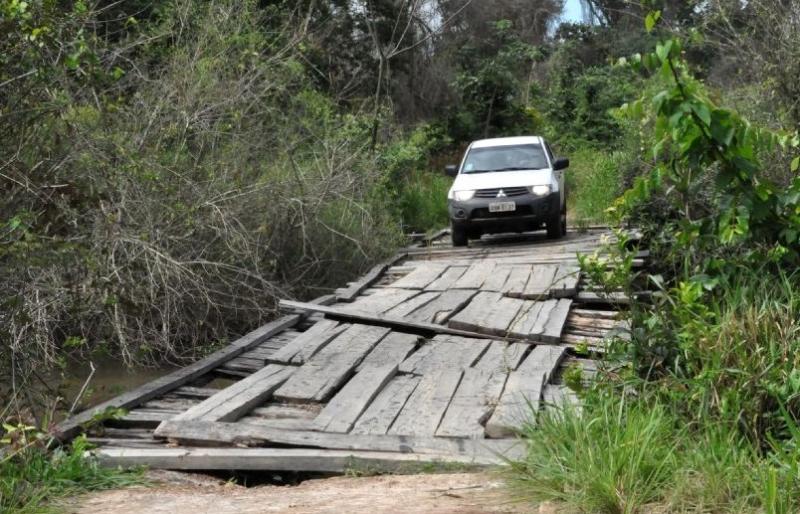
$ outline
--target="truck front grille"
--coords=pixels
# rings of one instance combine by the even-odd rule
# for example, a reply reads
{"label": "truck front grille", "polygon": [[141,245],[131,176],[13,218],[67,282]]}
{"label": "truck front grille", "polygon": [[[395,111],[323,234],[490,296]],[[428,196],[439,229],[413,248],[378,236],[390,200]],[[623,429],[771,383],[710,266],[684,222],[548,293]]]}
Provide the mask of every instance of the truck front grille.
{"label": "truck front grille", "polygon": [[512,197],[524,195],[529,192],[527,187],[511,187],[507,188],[497,188],[476,190],[475,198],[497,198],[501,189],[506,197]]}

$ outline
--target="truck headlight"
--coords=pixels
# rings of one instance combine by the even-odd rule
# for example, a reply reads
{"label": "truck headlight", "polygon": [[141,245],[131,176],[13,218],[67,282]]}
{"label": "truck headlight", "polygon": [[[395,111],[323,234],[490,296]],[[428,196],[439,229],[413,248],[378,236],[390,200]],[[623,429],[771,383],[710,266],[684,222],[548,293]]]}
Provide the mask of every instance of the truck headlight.
{"label": "truck headlight", "polygon": [[534,186],[530,186],[531,193],[537,196],[544,196],[550,194],[552,188],[548,185],[538,185]]}
{"label": "truck headlight", "polygon": [[475,194],[475,190],[466,190],[462,191],[454,191],[454,199],[457,201],[467,201],[473,198]]}

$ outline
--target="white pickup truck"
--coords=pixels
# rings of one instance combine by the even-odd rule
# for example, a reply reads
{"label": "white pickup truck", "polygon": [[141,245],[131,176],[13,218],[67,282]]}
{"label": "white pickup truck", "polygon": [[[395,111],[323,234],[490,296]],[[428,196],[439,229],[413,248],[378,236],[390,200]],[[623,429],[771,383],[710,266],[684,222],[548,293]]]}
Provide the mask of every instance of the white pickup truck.
{"label": "white pickup truck", "polygon": [[536,230],[545,225],[549,238],[559,238],[566,233],[566,194],[564,178],[564,171],[569,165],[569,159],[554,156],[547,142],[539,136],[525,136],[479,140],[470,144],[460,165],[448,165],[445,172],[456,179],[448,193],[448,206],[451,223],[452,242],[454,246],[465,246],[470,238],[477,239],[484,233],[517,232]]}

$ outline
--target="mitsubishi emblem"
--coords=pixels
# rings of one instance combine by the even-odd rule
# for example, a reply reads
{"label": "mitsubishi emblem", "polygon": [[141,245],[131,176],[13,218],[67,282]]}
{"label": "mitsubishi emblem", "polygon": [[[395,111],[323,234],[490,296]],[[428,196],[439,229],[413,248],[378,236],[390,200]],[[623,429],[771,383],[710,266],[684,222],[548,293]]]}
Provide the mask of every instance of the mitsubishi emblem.
{"label": "mitsubishi emblem", "polygon": [[499,198],[504,198],[507,196],[504,191],[503,189],[500,189],[496,197]]}

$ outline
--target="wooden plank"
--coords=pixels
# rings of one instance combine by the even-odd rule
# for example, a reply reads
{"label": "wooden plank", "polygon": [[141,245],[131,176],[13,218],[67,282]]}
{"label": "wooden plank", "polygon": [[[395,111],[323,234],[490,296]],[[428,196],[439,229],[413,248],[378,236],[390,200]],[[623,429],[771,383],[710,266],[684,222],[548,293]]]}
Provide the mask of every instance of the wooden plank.
{"label": "wooden plank", "polygon": [[95,451],[99,464],[106,467],[143,467],[180,470],[252,470],[295,471],[340,473],[354,469],[376,469],[386,472],[398,472],[417,473],[436,464],[456,463],[464,465],[483,466],[503,465],[502,459],[480,460],[470,457],[424,454],[338,450],[264,448],[175,448],[159,449],[103,448]]}
{"label": "wooden plank", "polygon": [[321,350],[295,372],[275,393],[275,397],[282,400],[299,401],[324,401],[331,397],[336,389],[346,381],[363,358],[389,331],[387,328],[364,325],[353,325],[341,334]]}
{"label": "wooden plank", "polygon": [[493,272],[495,265],[495,261],[490,259],[485,259],[469,265],[469,267],[461,277],[456,282],[453,287],[455,289],[479,289]]}
{"label": "wooden plank", "polygon": [[290,377],[295,368],[288,367],[276,364],[271,364],[242,380],[222,390],[218,393],[188,410],[179,416],[180,419],[201,419],[209,421],[234,421],[259,404],[264,402],[269,396]]}
{"label": "wooden plank", "polygon": [[385,314],[391,317],[401,318],[406,316],[415,310],[437,298],[438,298],[441,293],[437,292],[424,292],[406,301],[387,311]]}
{"label": "wooden plank", "polygon": [[94,416],[102,413],[108,408],[122,408],[129,409],[193,381],[229,360],[238,356],[276,334],[294,325],[301,319],[301,315],[288,315],[256,329],[222,349],[197,362],[168,374],[112,399],[101,403],[74,416],[57,425],[53,431],[55,437],[63,441],[73,438],[80,433],[82,425],[92,420]]}
{"label": "wooden plank", "polygon": [[417,290],[404,289],[391,287],[378,289],[371,294],[357,298],[354,302],[339,307],[344,311],[358,311],[368,313],[380,314],[393,308],[419,294]]}
{"label": "wooden plank", "polygon": [[302,364],[328,343],[349,327],[347,324],[341,324],[332,320],[323,319],[312,326],[293,340],[271,355],[268,360],[271,362],[287,364]]}
{"label": "wooden plank", "polygon": [[534,265],[532,270],[530,279],[527,284],[521,296],[526,299],[535,300],[544,300],[549,296],[550,292],[558,266],[550,265]]}
{"label": "wooden plank", "polygon": [[543,311],[548,312],[554,308],[557,300],[541,301],[526,300],[522,306],[517,317],[510,325],[508,331],[510,336],[515,338],[533,340],[537,339],[537,334],[541,333],[544,328],[545,317],[541,323],[537,324]]}
{"label": "wooden plank", "polygon": [[423,289],[430,284],[435,281],[438,277],[444,273],[448,266],[446,264],[426,262],[425,264],[419,266],[406,276],[394,282],[391,286],[395,288],[416,289]]}
{"label": "wooden plank", "polygon": [[557,298],[566,298],[574,296],[577,292],[578,283],[580,279],[580,266],[560,265],[553,278],[553,283],[550,289],[550,296]]}
{"label": "wooden plank", "polygon": [[497,292],[501,291],[511,271],[510,266],[495,266],[492,272],[486,279],[481,287],[481,291]]}
{"label": "wooden plank", "polygon": [[475,369],[492,372],[499,371],[503,371],[507,372],[515,370],[521,361],[526,352],[531,345],[523,343],[508,343],[496,341],[491,343],[486,352],[474,366]]}
{"label": "wooden plank", "polygon": [[501,291],[507,296],[515,298],[521,298],[531,275],[531,266],[512,266],[509,275]]}
{"label": "wooden plank", "polygon": [[270,428],[272,429],[304,431],[313,429],[313,418],[266,418],[258,416],[252,416],[248,415],[239,419],[235,424],[242,425],[252,425]]}
{"label": "wooden plank", "polygon": [[191,398],[197,398],[204,399],[217,393],[219,389],[199,387],[188,386],[184,386],[176,389],[173,393],[184,397]]}
{"label": "wooden plank", "polygon": [[486,435],[490,437],[506,437],[511,436],[525,424],[535,422],[534,414],[538,412],[544,388],[567,353],[565,348],[545,345],[541,345],[534,348],[514,372],[510,374],[500,400],[491,417],[486,424]]}
{"label": "wooden plank", "polygon": [[416,348],[420,338],[416,335],[397,332],[391,332],[377,344],[358,366],[357,371],[369,366],[376,367],[382,365],[398,365],[406,359]]}
{"label": "wooden plank", "polygon": [[462,376],[462,370],[444,370],[440,373],[431,373],[424,376],[411,395],[388,432],[389,434],[426,437],[433,437]]}
{"label": "wooden plank", "polygon": [[513,439],[506,439],[475,441],[455,441],[446,439],[383,435],[364,435],[356,437],[346,434],[305,431],[292,431],[252,425],[244,427],[241,423],[185,422],[169,422],[159,427],[159,436],[183,441],[207,444],[250,444],[267,443],[327,449],[375,451],[402,453],[412,453],[463,456],[478,458],[496,457],[498,454],[513,458],[524,454],[524,442]]}
{"label": "wooden plank", "polygon": [[373,315],[343,312],[337,308],[284,300],[280,300],[279,304],[282,308],[303,310],[313,312],[321,312],[328,316],[340,319],[345,319],[351,322],[385,326],[404,332],[417,333],[430,337],[436,334],[447,334],[466,337],[498,339],[509,339],[503,336],[493,336],[436,324],[380,315]]}
{"label": "wooden plank", "polygon": [[467,268],[466,266],[451,266],[438,278],[424,288],[427,291],[446,291],[453,288],[455,283],[465,272]]}
{"label": "wooden plank", "polygon": [[366,289],[376,282],[389,267],[399,262],[407,257],[407,253],[399,253],[391,258],[375,266],[365,275],[358,281],[351,284],[346,288],[337,291],[336,297],[339,301],[346,302],[351,302]]}
{"label": "wooden plank", "polygon": [[555,307],[550,311],[544,328],[539,336],[539,341],[550,343],[556,343],[560,342],[562,332],[572,303],[572,299],[559,299]]}
{"label": "wooden plank", "polygon": [[471,301],[469,305],[450,320],[449,325],[454,328],[497,336],[506,337],[509,327],[516,317],[519,310],[524,304],[523,300],[505,297],[501,293],[481,292]]}
{"label": "wooden plank", "polygon": [[359,418],[352,429],[350,434],[385,434],[388,430],[405,404],[407,400],[420,381],[420,377],[407,376],[397,376],[384,387]]}
{"label": "wooden plank", "polygon": [[296,404],[296,405],[281,403],[271,403],[263,406],[252,409],[249,413],[250,416],[254,416],[266,419],[303,419],[312,420],[317,416],[321,409],[321,405],[313,404]]}
{"label": "wooden plank", "polygon": [[365,409],[383,387],[393,378],[397,371],[397,364],[391,364],[376,367],[368,366],[357,373],[328,403],[314,420],[315,429],[327,432],[347,433]]}
{"label": "wooden plank", "polygon": [[443,437],[468,438],[475,439],[484,437],[484,428],[483,424],[491,414],[503,390],[508,373],[503,371],[493,372],[475,369],[467,369],[450,403],[439,427],[436,432],[436,436]]}
{"label": "wooden plank", "polygon": [[472,366],[484,352],[490,343],[489,340],[439,335],[429,342],[400,364],[400,371],[404,373],[411,373],[421,375],[446,369],[453,370],[461,370]]}
{"label": "wooden plank", "polygon": [[414,321],[429,322],[440,324],[444,324],[452,315],[460,310],[470,302],[476,291],[470,290],[450,290],[442,293],[435,299],[416,310],[406,316],[409,319]]}
{"label": "wooden plank", "polygon": [[509,374],[504,390],[494,411],[485,426],[485,433],[487,437],[497,438],[512,437],[527,423],[534,423],[534,413],[538,412],[540,402],[546,374],[544,370],[534,370],[532,371],[515,371]]}

